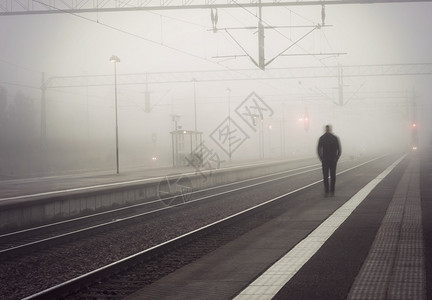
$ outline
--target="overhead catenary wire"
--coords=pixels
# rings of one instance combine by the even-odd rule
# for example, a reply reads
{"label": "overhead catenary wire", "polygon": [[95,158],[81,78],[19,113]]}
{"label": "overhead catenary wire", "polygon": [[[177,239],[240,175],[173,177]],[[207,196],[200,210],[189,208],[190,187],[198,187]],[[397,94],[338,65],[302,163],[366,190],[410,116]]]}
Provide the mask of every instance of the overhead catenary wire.
{"label": "overhead catenary wire", "polygon": [[[94,23],[98,25],[103,26],[111,30],[117,31],[121,33],[129,35],[133,37],[138,38],[147,42],[151,43],[168,48],[174,51],[187,55],[191,56],[198,59],[218,65],[228,70],[236,72],[243,73],[241,71],[233,69],[225,65],[218,62],[213,61],[201,56],[170,46],[144,37],[138,34],[133,33],[123,29],[101,22],[98,20],[93,20],[84,16],[79,15],[75,13],[67,12],[67,13],[80,18],[86,21]],[[259,82],[272,88],[272,89],[279,90],[286,92],[283,85],[276,85],[270,84],[268,81],[257,79],[250,78],[258,82]],[[48,5],[36,0],[34,1],[44,5]],[[53,9],[59,9],[53,6],[49,6]],[[248,74],[245,75],[249,76]]]}
{"label": "overhead catenary wire", "polygon": [[212,62],[206,58],[186,51],[151,39],[142,36],[122,29],[113,26],[108,24],[97,21],[75,13],[66,11],[58,8],[54,6],[35,0],[33,1],[36,2],[42,5],[49,7],[49,8],[59,10],[74,16],[99,25],[122,33],[137,38],[144,40],[150,43],[165,47],[169,49],[180,53],[186,55],[202,60],[212,63],[215,63],[213,62]]}
{"label": "overhead catenary wire", "polygon": [[314,28],[305,34],[297,40],[291,45],[285,49],[273,58],[267,62],[266,63],[265,65],[267,65],[274,61],[276,58],[280,56],[294,46],[299,42],[302,40],[311,33],[317,29],[317,27],[314,27]]}
{"label": "overhead catenary wire", "polygon": [[[326,67],[328,66],[320,59],[315,56],[317,55],[312,54],[298,44],[298,40],[294,41],[289,37],[284,34],[275,28],[272,29],[283,37],[292,42],[294,42],[292,46],[296,46],[303,50],[307,54],[312,56],[316,59],[317,59],[319,63]],[[253,16],[258,19],[264,24],[268,26],[271,26],[268,22],[263,19],[262,16],[258,16],[242,5],[237,2],[236,0],[232,0],[235,4],[246,11]],[[322,29],[323,26],[312,21],[311,21],[314,25],[314,29],[318,29],[316,28]],[[306,36],[309,34],[315,30],[311,30]],[[272,62],[277,57],[275,57],[270,61]],[[287,51],[291,46],[284,50]],[[302,40],[305,36],[304,36],[301,38]],[[266,63],[266,67],[268,64],[270,63]],[[275,27],[277,26],[273,26],[271,27]],[[306,18],[303,19],[307,20]]]}
{"label": "overhead catenary wire", "polygon": [[253,62],[254,60],[247,52],[244,48],[245,47],[242,47],[240,43],[238,43],[236,39],[230,34],[228,30],[225,30],[225,31],[240,48]]}
{"label": "overhead catenary wire", "polygon": [[[146,41],[150,43],[164,47],[182,54],[204,61],[220,66],[228,70],[236,72],[241,73],[239,70],[233,69],[218,62],[215,62],[206,58],[189,52],[172,46],[167,45],[139,35],[116,27],[99,21],[88,18],[79,14],[67,11],[45,3],[41,2],[37,0],[32,0],[51,9],[55,9],[71,15],[96,24],[127,35]],[[265,81],[263,82],[258,79],[253,79],[259,82],[261,82],[266,85],[274,89],[281,89],[281,86],[274,86]],[[247,73],[246,76],[250,76]]]}

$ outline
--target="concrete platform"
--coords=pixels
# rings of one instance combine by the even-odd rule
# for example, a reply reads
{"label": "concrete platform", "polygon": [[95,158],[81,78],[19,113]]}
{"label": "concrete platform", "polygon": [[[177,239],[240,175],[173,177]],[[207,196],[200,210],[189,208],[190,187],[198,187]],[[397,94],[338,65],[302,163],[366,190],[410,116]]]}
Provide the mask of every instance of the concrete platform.
{"label": "concrete platform", "polygon": [[[248,233],[191,264],[174,272],[151,285],[126,298],[127,300],[148,299],[306,299],[431,299],[432,219],[424,216],[432,216],[432,151],[419,154],[412,154],[390,167],[371,181],[361,183],[361,177],[345,185],[338,178],[338,186],[343,186],[334,198],[322,198],[320,186],[298,195],[293,201],[300,205],[294,205],[281,216]],[[303,202],[311,197],[320,198],[315,201]],[[350,194],[355,188],[358,192]],[[349,194],[348,200],[343,198]]]}
{"label": "concrete platform", "polygon": [[206,166],[194,167],[170,167],[141,170],[123,170],[120,174],[105,172],[92,173],[47,177],[0,181],[0,232],[7,232],[44,224],[50,222],[61,221],[66,219],[129,205],[154,202],[160,199],[160,184],[178,177],[186,177],[192,191],[273,173],[286,170],[288,165],[301,164],[301,159],[295,160],[280,160],[228,162],[218,169],[210,169]]}

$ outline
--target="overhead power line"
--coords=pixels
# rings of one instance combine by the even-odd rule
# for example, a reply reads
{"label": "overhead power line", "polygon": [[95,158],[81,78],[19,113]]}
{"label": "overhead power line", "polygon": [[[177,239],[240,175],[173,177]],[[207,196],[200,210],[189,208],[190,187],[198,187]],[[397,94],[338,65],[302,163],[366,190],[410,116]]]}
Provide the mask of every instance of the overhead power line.
{"label": "overhead power line", "polygon": [[[42,14],[64,13],[109,12],[119,12],[147,10],[164,10],[187,9],[227,8],[234,8],[240,5],[245,8],[250,7],[272,7],[277,6],[281,7],[300,6],[323,6],[323,0],[307,0],[299,1],[295,0],[289,1],[269,0],[263,1],[260,5],[256,2],[248,0],[232,1],[220,0],[216,0],[211,3],[207,0],[198,0],[182,1],[182,5],[178,5],[176,1],[149,1],[133,0],[127,1],[107,0],[102,2],[93,0],[71,1],[56,1],[55,9],[47,8],[54,2],[50,0],[32,1],[8,0],[0,0],[0,16],[15,15]],[[326,0],[324,5],[366,4],[416,2],[431,2],[432,0]]]}
{"label": "overhead power line", "polygon": [[[415,63],[413,64],[394,64],[372,65],[357,65],[314,67],[280,68],[267,69],[265,73],[257,69],[221,70],[170,72],[159,72],[118,74],[118,85],[125,85],[157,84],[176,83],[190,83],[193,77],[199,82],[236,81],[261,80],[296,79],[315,78],[338,78],[340,69],[343,68],[343,76],[346,78],[380,76],[402,76],[425,75],[432,75],[432,63]],[[47,80],[47,88],[69,88],[87,86],[112,86],[112,74],[110,75],[97,75],[75,76],[51,77]]]}

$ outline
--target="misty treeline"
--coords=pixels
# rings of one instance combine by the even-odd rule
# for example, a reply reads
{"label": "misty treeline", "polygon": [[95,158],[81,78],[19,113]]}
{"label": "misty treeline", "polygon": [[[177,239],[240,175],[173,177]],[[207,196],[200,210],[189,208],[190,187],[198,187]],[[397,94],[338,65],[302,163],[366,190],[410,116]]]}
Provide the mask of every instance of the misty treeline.
{"label": "misty treeline", "polygon": [[106,155],[102,156],[96,153],[92,153],[91,145],[77,140],[68,138],[66,133],[63,138],[56,138],[56,140],[43,138],[41,127],[41,115],[40,100],[33,99],[22,91],[18,91],[11,96],[4,87],[0,86],[0,179],[24,178],[37,176],[52,175],[84,170],[101,170],[111,168],[113,158]]}
{"label": "misty treeline", "polygon": [[6,89],[0,86],[0,135],[2,139],[2,148],[7,148],[6,142],[14,143],[28,141],[36,136],[36,120],[34,104],[32,99],[20,91],[16,93],[11,103],[8,103],[8,97]]}
{"label": "misty treeline", "polygon": [[0,173],[1,178],[14,177],[26,171],[35,169],[40,160],[40,139],[38,135],[36,119],[36,114],[33,100],[21,91],[16,92],[14,96],[10,97],[12,101],[8,101],[9,95],[5,88],[0,86]]}

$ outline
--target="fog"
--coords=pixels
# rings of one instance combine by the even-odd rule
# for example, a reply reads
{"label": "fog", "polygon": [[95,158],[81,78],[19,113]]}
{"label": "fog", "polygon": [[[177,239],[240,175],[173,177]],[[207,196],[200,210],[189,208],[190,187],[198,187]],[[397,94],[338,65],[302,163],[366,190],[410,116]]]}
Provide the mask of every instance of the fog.
{"label": "fog", "polygon": [[[416,123],[420,136],[419,147],[431,145],[432,125],[429,116],[432,112],[430,75],[403,75],[417,67],[406,64],[431,64],[432,42],[430,38],[432,3],[399,3],[352,5],[326,5],[325,27],[315,28],[322,20],[320,6],[265,7],[262,11],[263,25],[278,27],[265,29],[265,49],[266,71],[259,70],[252,60],[258,61],[258,29],[243,29],[258,25],[257,9],[234,8],[218,9],[217,31],[213,31],[210,9],[100,13],[0,16],[0,179],[62,174],[89,171],[116,171],[116,129],[115,114],[117,109],[118,143],[120,173],[139,169],[187,164],[187,156],[204,146],[215,167],[226,163],[270,159],[291,159],[316,156],[316,143],[326,124],[332,124],[334,133],[340,138],[344,158],[411,150],[412,144],[412,124]],[[225,130],[227,123],[231,132],[231,150]],[[121,60],[115,64],[109,61],[113,54]],[[344,74],[338,78],[338,65]],[[417,65],[424,70],[431,66]]]}

